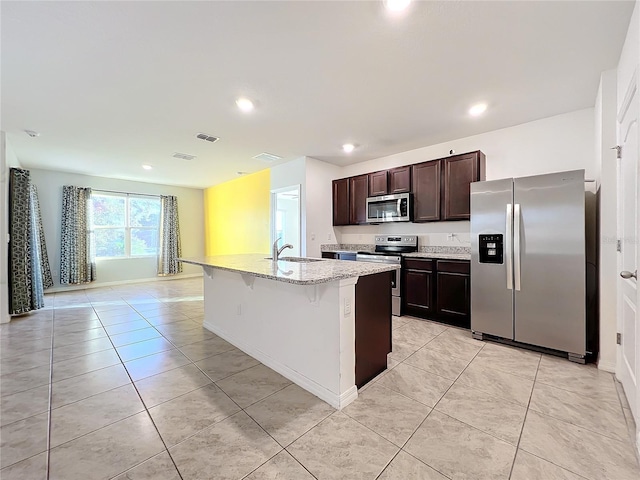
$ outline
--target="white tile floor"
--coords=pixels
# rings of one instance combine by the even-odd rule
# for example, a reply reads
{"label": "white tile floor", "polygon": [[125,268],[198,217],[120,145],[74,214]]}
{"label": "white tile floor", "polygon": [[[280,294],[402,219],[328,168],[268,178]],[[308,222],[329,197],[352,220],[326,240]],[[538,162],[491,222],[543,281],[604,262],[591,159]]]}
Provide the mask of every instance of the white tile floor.
{"label": "white tile floor", "polygon": [[76,291],[46,296],[47,308],[0,326],[0,472],[1,480],[82,479],[292,479],[504,479],[523,480],[584,479],[639,480],[640,472],[629,432],[634,429],[629,410],[612,376],[591,366],[580,366],[561,359],[471,339],[469,332],[409,317],[394,318],[394,348],[387,372],[361,390],[359,399],[340,413],[202,327],[202,280],[191,279]]}

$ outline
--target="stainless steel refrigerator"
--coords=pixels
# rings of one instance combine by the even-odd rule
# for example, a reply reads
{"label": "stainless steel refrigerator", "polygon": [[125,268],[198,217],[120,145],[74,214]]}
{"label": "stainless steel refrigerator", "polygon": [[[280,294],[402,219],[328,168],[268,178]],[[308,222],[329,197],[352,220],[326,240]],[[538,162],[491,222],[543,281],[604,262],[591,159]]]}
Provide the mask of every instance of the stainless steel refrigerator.
{"label": "stainless steel refrigerator", "polygon": [[569,353],[570,360],[583,362],[586,353],[585,210],[584,169],[529,177],[471,183],[471,328],[476,339],[488,335]]}

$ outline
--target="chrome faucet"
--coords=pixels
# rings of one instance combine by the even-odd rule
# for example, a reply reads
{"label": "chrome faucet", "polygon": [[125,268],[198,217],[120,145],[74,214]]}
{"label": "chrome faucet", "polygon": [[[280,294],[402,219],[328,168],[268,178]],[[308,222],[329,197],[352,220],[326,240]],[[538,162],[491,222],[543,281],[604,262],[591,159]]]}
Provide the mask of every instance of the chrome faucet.
{"label": "chrome faucet", "polygon": [[279,248],[278,247],[277,245],[279,240],[281,240],[281,236],[273,243],[272,250],[272,259],[273,261],[277,261],[280,255],[284,249],[289,248],[294,249],[293,245],[289,244],[286,244]]}

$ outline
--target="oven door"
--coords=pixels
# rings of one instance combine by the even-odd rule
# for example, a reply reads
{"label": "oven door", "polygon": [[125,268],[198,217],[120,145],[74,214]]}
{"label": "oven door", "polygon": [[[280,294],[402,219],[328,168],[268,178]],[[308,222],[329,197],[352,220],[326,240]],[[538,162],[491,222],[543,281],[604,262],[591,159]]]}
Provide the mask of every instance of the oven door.
{"label": "oven door", "polygon": [[399,266],[393,271],[392,272],[392,296],[398,297],[401,296],[401,290],[400,286],[401,280],[401,267]]}
{"label": "oven door", "polygon": [[392,303],[392,316],[401,316],[401,268],[399,265],[392,273],[392,295],[391,299]]}

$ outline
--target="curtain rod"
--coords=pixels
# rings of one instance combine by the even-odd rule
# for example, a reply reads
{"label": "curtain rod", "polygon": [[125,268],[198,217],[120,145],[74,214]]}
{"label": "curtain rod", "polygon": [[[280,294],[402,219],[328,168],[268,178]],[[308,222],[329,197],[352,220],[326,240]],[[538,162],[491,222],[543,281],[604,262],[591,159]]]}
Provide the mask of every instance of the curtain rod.
{"label": "curtain rod", "polygon": [[157,197],[161,197],[161,195],[159,194],[149,194],[135,193],[129,192],[117,191],[98,189],[92,189],[92,191],[106,193],[112,193],[128,195],[143,196]]}

